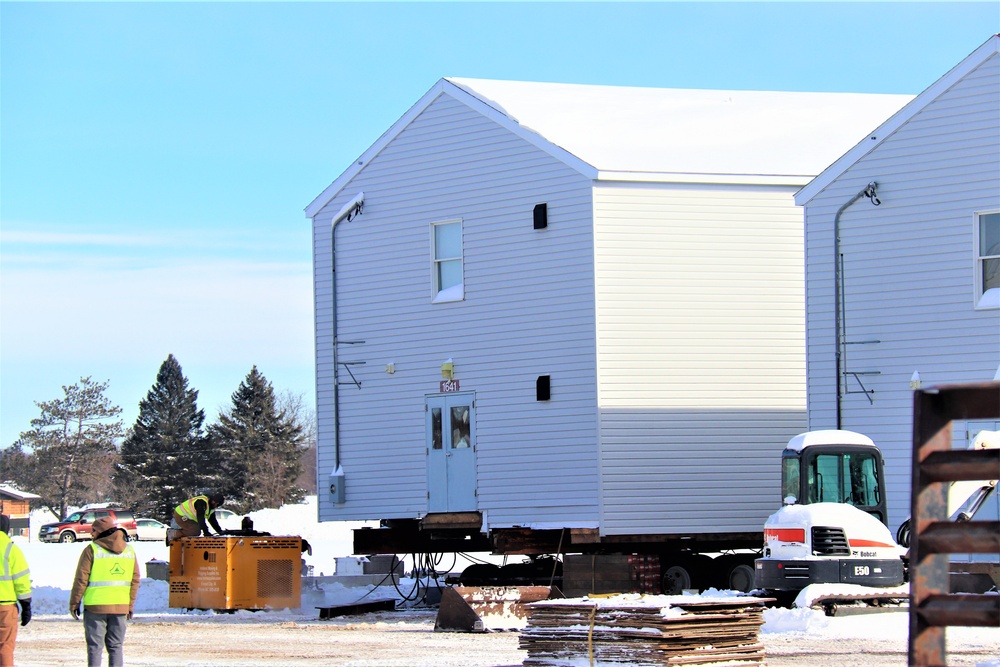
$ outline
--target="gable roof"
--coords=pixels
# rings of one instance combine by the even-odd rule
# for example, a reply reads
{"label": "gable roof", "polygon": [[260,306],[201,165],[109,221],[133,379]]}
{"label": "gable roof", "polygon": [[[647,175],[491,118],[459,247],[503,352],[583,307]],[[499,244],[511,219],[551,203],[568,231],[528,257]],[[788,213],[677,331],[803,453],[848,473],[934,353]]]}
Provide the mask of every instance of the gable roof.
{"label": "gable roof", "polygon": [[795,195],[796,205],[804,206],[828,185],[864,157],[880,146],[890,135],[972,71],[991,57],[1000,52],[1000,35],[994,35],[967,57],[916,97],[908,104],[877,127],[863,136],[861,141],[812,180]]}
{"label": "gable roof", "polygon": [[443,94],[464,104],[560,160],[589,179],[630,181],[804,184],[844,152],[856,136],[898,111],[913,96],[846,93],[820,93],[668,89],[452,78],[440,80],[305,210],[310,218],[335,197],[357,173],[425,109]]}

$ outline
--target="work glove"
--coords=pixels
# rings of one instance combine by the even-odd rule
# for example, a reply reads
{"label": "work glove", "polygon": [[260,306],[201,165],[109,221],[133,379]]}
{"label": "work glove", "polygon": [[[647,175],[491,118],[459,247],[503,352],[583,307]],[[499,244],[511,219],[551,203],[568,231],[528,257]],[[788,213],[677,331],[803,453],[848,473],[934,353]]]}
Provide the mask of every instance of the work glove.
{"label": "work glove", "polygon": [[127,614],[127,620],[132,620],[133,616],[133,611],[130,610]]}
{"label": "work glove", "polygon": [[31,598],[19,600],[21,610],[20,614],[21,620],[20,626],[26,626],[30,621],[32,617],[31,608]]}
{"label": "work glove", "polygon": [[80,613],[79,605],[75,605],[70,607],[70,612],[73,618],[78,621],[81,620],[80,617],[81,611]]}

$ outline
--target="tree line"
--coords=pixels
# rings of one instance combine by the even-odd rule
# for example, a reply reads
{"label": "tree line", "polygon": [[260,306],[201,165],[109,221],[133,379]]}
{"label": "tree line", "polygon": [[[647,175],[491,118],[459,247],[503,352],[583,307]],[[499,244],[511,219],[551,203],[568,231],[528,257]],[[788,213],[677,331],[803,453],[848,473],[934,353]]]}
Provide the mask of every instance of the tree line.
{"label": "tree line", "polygon": [[36,403],[41,412],[13,445],[0,452],[0,480],[41,496],[41,504],[61,518],[69,507],[113,499],[138,514],[169,522],[174,507],[185,499],[210,488],[226,495],[226,506],[239,514],[301,501],[309,493],[315,493],[315,428],[301,398],[290,394],[277,396],[270,382],[254,365],[232,396],[232,404],[221,411],[216,422],[205,426],[205,412],[197,406],[198,391],[190,387],[177,359],[171,353],[161,365],[154,384],[140,404],[136,422],[126,430],[120,418],[121,410],[104,395],[109,383],[86,377],[64,389],[62,398]]}

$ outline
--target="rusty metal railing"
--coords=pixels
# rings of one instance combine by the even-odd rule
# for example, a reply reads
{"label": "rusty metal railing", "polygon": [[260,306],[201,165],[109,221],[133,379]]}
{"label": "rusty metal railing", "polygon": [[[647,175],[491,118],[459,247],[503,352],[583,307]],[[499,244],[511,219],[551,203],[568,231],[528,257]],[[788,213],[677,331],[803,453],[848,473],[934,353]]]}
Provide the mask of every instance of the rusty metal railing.
{"label": "rusty metal railing", "polygon": [[1000,449],[961,451],[952,449],[952,419],[991,419],[1000,417],[1000,382],[932,387],[915,391],[911,507],[909,642],[909,667],[944,667],[947,663],[945,632],[946,626],[999,627],[1000,623],[1000,595],[950,594],[949,553],[1000,553],[1000,522],[981,522],[950,523],[948,513],[948,484],[953,481],[992,479],[1000,477]]}

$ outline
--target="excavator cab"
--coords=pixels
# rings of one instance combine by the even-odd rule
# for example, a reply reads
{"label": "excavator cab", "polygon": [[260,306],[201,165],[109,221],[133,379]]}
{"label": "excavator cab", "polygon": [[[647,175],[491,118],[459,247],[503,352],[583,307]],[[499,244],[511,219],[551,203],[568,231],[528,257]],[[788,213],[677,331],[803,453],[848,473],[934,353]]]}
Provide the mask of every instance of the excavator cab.
{"label": "excavator cab", "polygon": [[867,436],[844,430],[829,430],[805,433],[792,439],[782,454],[782,496],[784,504],[840,503],[852,505],[876,518],[887,526],[888,517],[886,501],[884,466],[881,452]]}

